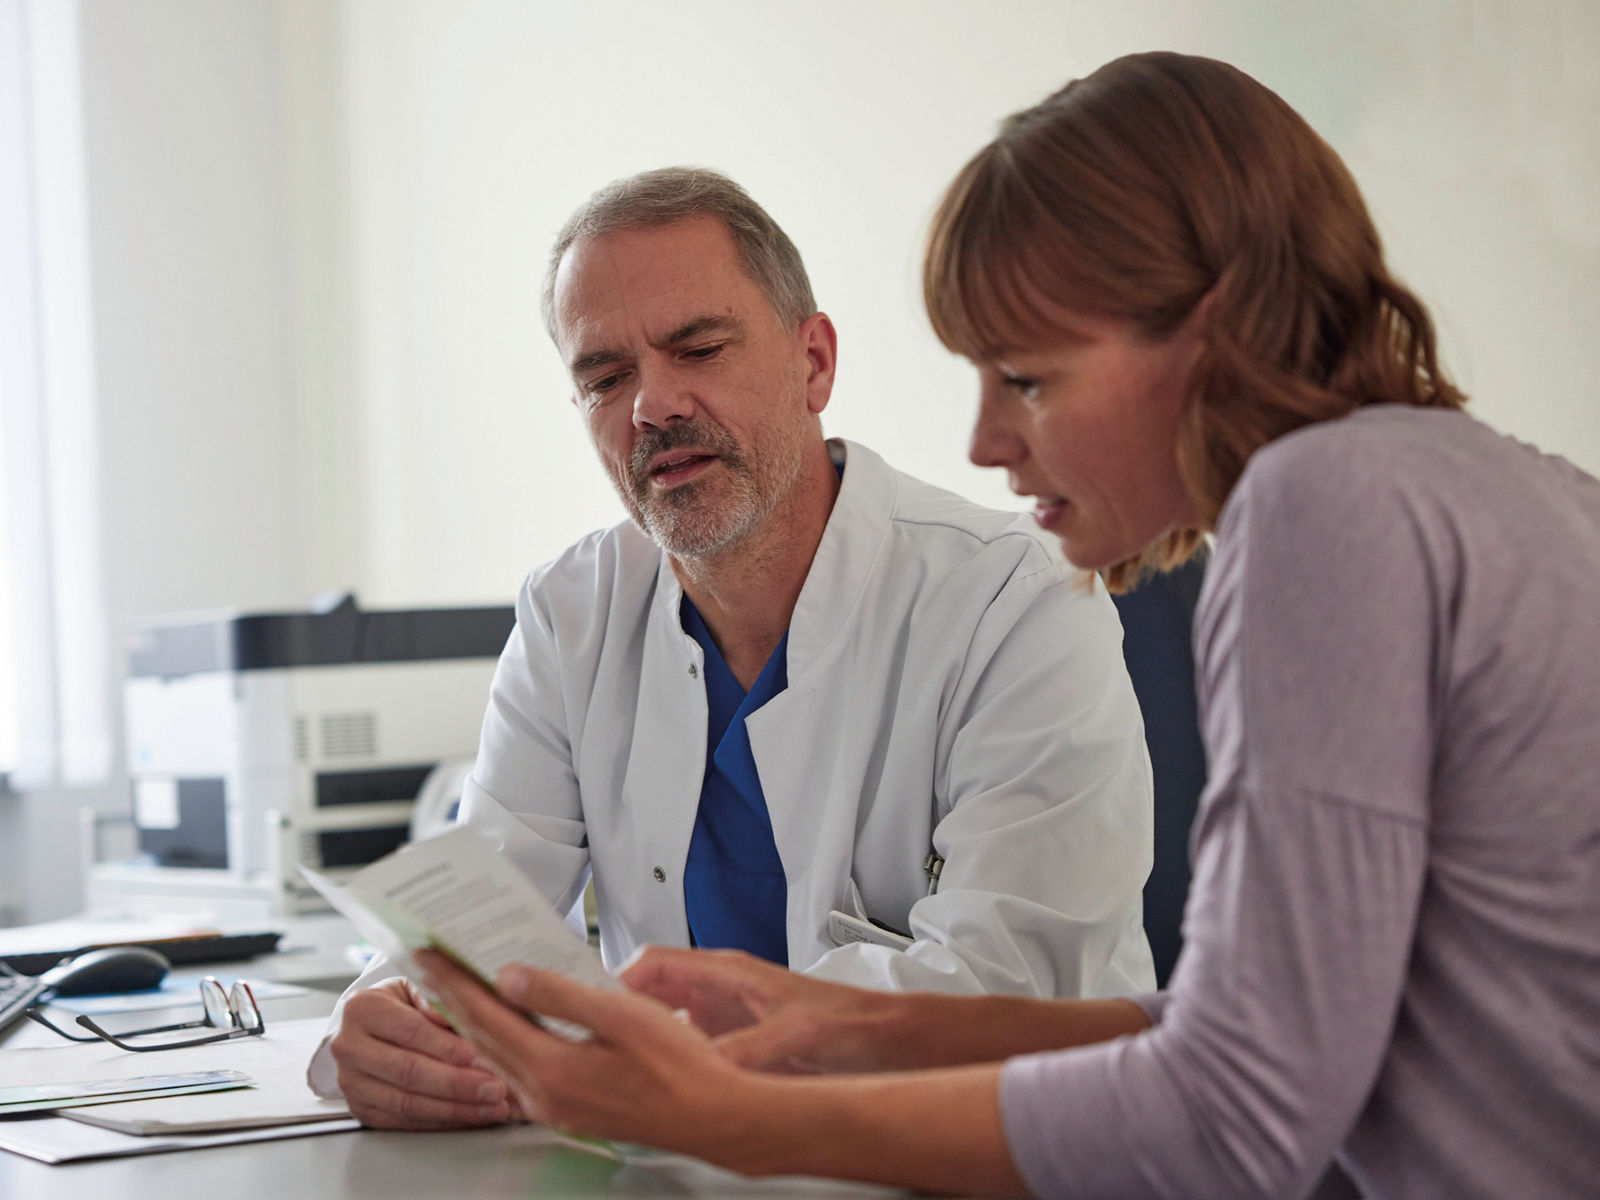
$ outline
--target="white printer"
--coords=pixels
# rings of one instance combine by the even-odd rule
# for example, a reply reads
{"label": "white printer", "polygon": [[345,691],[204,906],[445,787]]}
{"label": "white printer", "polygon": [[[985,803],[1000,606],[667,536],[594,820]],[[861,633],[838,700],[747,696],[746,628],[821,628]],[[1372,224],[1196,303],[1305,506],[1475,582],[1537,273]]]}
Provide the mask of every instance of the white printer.
{"label": "white printer", "polygon": [[407,838],[417,794],[435,766],[474,754],[496,660],[514,624],[512,607],[365,612],[350,595],[304,613],[202,614],[143,621],[129,632],[125,701],[128,763],[139,857],[124,862],[90,862],[87,900],[92,911],[146,912],[203,907],[223,920],[303,913],[325,907],[294,870],[301,863],[338,878],[392,850]]}

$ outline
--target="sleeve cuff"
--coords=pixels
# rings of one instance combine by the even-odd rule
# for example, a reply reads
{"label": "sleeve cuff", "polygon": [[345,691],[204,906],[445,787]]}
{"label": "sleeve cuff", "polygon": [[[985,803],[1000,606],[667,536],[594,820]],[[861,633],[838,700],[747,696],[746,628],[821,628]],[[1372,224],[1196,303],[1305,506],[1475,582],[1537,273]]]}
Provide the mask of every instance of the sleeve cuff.
{"label": "sleeve cuff", "polygon": [[1143,1011],[1153,1026],[1160,1025],[1163,1020],[1169,997],[1169,993],[1164,990],[1157,992],[1135,996],[1125,997]]}

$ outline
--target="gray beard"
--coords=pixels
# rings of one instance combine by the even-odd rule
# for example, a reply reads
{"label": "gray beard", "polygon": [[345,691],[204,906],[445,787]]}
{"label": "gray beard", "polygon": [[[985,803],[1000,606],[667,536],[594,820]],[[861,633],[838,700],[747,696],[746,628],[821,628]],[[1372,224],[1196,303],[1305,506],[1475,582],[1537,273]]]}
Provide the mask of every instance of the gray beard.
{"label": "gray beard", "polygon": [[[786,469],[768,470],[760,447],[754,450],[749,460],[738,442],[721,427],[705,422],[688,421],[645,432],[630,454],[628,486],[622,496],[636,524],[671,556],[682,559],[706,558],[722,553],[742,541],[763,524],[791,488],[800,470],[798,453]],[[663,494],[652,494],[648,464],[662,452],[682,447],[696,447],[716,454],[726,474],[729,493],[723,503],[713,503],[706,495],[709,485],[696,480]]]}

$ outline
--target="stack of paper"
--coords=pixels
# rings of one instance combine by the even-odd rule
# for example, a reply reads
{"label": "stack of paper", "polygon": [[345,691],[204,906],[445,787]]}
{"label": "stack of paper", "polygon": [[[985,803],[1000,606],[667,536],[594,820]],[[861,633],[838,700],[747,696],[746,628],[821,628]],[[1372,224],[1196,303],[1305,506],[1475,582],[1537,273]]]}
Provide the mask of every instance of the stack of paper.
{"label": "stack of paper", "polygon": [[75,1079],[69,1082],[29,1084],[0,1087],[0,1118],[26,1112],[49,1110],[245,1087],[253,1083],[249,1076],[239,1071],[225,1070],[169,1073],[90,1080]]}
{"label": "stack of paper", "polygon": [[[265,1136],[283,1136],[357,1127],[343,1102],[317,1098],[305,1084],[305,1066],[326,1025],[322,1019],[270,1023],[264,1035],[148,1054],[133,1054],[102,1043],[0,1051],[0,1074],[7,1086],[68,1085],[90,1081],[130,1080],[142,1076],[228,1070],[248,1076],[253,1085],[192,1095],[173,1095],[62,1109],[59,1117],[41,1119],[24,1117],[0,1120],[0,1147],[49,1161],[177,1148],[184,1144],[213,1144],[226,1140],[255,1140]],[[110,1133],[98,1137],[61,1128],[68,1123],[97,1126]],[[166,1145],[133,1145],[151,1137],[170,1139]]]}

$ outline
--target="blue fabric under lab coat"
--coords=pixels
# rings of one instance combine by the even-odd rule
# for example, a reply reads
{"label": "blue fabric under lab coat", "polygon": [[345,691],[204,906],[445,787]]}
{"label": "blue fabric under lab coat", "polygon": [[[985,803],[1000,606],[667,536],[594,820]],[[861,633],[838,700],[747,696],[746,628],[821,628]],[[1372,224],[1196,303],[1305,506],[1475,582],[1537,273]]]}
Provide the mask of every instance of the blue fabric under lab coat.
{"label": "blue fabric under lab coat", "polygon": [[787,686],[785,633],[747,694],[722,657],[700,615],[686,596],[681,609],[684,628],[702,646],[708,711],[706,770],[684,876],[684,895],[691,936],[696,946],[740,949],[787,966],[787,884],[744,720]]}

